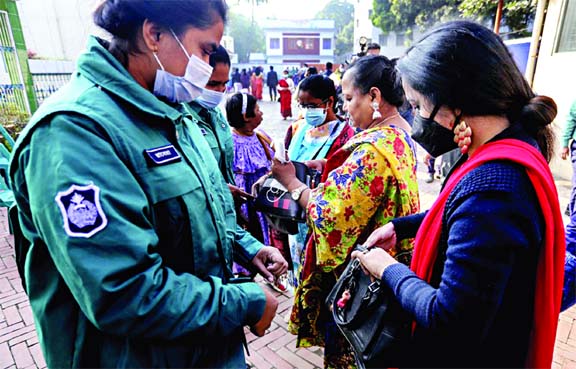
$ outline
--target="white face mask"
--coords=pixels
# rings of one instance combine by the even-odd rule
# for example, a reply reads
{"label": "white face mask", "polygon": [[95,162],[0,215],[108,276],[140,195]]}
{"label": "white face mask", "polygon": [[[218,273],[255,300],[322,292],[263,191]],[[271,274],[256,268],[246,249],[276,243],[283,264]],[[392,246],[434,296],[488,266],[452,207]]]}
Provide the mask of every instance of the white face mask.
{"label": "white face mask", "polygon": [[200,96],[212,73],[213,68],[209,65],[194,55],[190,56],[174,32],[170,31],[188,58],[188,62],[184,76],[176,76],[166,71],[155,52],[153,55],[162,70],[157,70],[154,87],[154,94],[159,97],[164,97],[169,101],[175,103],[190,102]]}
{"label": "white face mask", "polygon": [[207,109],[212,109],[216,107],[221,103],[223,99],[225,94],[223,92],[219,92],[207,89],[204,89],[202,93],[195,101],[203,107]]}

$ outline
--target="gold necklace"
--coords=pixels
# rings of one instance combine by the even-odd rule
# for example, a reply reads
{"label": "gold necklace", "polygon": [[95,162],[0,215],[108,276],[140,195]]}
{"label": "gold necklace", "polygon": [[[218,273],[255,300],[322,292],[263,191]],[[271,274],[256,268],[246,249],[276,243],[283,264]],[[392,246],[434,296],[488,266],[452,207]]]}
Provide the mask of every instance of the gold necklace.
{"label": "gold necklace", "polygon": [[400,114],[398,113],[396,113],[384,119],[376,124],[372,125],[370,128],[380,127],[381,126],[386,122],[396,117],[400,117]]}

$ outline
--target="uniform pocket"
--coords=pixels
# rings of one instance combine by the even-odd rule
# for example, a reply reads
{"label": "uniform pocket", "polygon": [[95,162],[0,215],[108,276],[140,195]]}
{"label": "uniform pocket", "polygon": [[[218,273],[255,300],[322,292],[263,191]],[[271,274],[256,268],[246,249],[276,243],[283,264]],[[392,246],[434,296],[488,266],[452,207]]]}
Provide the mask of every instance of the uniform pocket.
{"label": "uniform pocket", "polygon": [[167,165],[147,168],[140,173],[141,180],[152,205],[152,220],[159,239],[157,251],[163,258],[164,264],[178,273],[185,272],[194,272],[194,251],[191,232],[190,216],[185,198],[192,198],[201,199],[204,195],[200,181],[195,175],[191,168],[183,162],[179,162]]}

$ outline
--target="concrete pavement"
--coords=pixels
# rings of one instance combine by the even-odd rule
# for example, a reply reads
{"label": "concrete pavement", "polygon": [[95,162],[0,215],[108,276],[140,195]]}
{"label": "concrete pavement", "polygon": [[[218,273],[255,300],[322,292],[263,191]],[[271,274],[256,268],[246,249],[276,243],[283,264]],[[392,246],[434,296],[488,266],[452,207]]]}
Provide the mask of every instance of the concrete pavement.
{"label": "concrete pavement", "polygon": [[[0,369],[9,368],[42,368],[46,367],[34,328],[33,319],[28,300],[22,288],[15,264],[13,239],[8,230],[7,215],[5,209],[0,209]],[[259,339],[247,331],[251,356],[247,358],[249,363],[259,369],[286,369],[295,368],[308,369],[323,367],[322,350],[318,348],[306,349],[296,349],[295,344],[296,337],[288,333],[285,318],[292,306],[292,296],[273,291],[280,301],[278,312],[267,335]],[[576,369],[576,306],[560,315],[553,367],[555,369]],[[264,121],[261,127],[274,138],[282,138],[291,120],[283,121],[280,116],[278,103],[264,101],[259,104],[264,112]],[[420,163],[418,173],[422,209],[426,209],[434,200],[440,188],[439,180],[427,185],[424,181],[426,174],[425,166]],[[570,191],[570,182],[566,176],[555,172],[561,205],[564,210]],[[298,113],[294,105],[294,114]]]}

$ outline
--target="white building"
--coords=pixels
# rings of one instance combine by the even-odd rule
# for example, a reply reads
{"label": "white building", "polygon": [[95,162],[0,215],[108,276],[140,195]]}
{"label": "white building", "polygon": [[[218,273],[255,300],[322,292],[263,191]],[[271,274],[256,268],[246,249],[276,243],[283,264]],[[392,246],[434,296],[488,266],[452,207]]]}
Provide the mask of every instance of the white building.
{"label": "white building", "polygon": [[[540,46],[537,58],[533,86],[536,93],[552,97],[558,105],[558,114],[555,120],[557,139],[557,153],[559,153],[560,140],[571,104],[576,100],[575,88],[576,84],[576,0],[550,0],[547,4],[545,21],[541,38]],[[559,166],[560,170],[554,172],[565,174],[565,179],[569,181],[572,171],[570,160],[560,160],[557,154],[552,162],[552,166]]]}
{"label": "white building", "polygon": [[27,48],[41,58],[57,60],[67,60],[74,61],[80,53],[84,50],[88,36],[94,33],[102,35],[103,31],[98,30],[92,20],[92,12],[100,2],[99,0],[19,0],[17,4]]}
{"label": "white building", "polygon": [[[361,37],[367,38],[368,43],[373,42],[378,43],[381,47],[381,54],[391,58],[401,56],[413,39],[407,37],[404,33],[398,32],[391,32],[385,35],[380,28],[374,27],[370,18],[373,11],[373,0],[354,0],[354,52],[357,53],[361,51],[359,42]],[[417,38],[420,34],[416,29],[413,36]]]}
{"label": "white building", "polygon": [[300,65],[301,63],[316,64],[323,64],[327,62],[333,62],[334,57],[335,37],[335,24],[333,20],[267,20],[260,23],[265,34],[266,42],[266,50],[267,64],[278,65]]}

